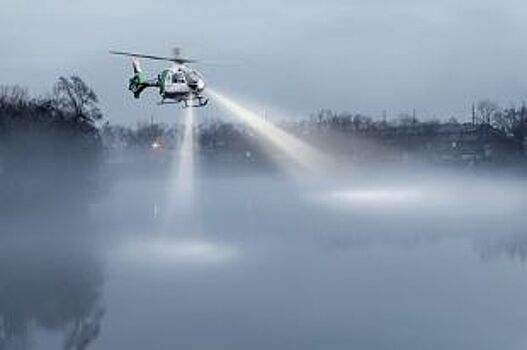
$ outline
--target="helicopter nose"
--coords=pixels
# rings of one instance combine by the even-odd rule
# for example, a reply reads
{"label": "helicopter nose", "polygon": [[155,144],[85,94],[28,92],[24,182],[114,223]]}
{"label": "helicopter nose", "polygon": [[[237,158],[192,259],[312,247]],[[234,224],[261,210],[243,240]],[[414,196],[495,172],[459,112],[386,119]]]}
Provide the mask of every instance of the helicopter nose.
{"label": "helicopter nose", "polygon": [[199,79],[197,83],[197,86],[198,90],[203,90],[205,87],[205,82],[201,79]]}

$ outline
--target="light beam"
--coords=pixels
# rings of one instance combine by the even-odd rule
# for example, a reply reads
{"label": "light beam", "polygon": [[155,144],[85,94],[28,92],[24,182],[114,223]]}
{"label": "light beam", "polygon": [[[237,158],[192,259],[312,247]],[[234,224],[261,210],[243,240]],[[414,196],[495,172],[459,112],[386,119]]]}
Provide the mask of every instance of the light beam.
{"label": "light beam", "polygon": [[230,98],[216,91],[209,88],[208,92],[211,97],[241,121],[245,123],[255,132],[266,139],[270,143],[306,170],[314,172],[320,172],[326,169],[330,163],[328,158],[316,149],[268,121],[253,111]]}
{"label": "light beam", "polygon": [[184,118],[183,133],[179,149],[172,162],[170,176],[171,174],[167,201],[166,212],[160,228],[162,232],[171,232],[175,224],[179,226],[184,225],[189,225],[193,226],[195,222],[194,204],[195,172],[195,147],[193,127],[194,127],[194,110],[190,107],[186,109]]}
{"label": "light beam", "polygon": [[178,181],[177,192],[184,200],[189,201],[192,199],[194,188],[194,173],[195,161],[194,157],[195,153],[194,133],[193,134],[194,118],[194,112],[192,107],[188,107],[186,111],[182,143],[180,147],[178,167],[177,171],[178,173]]}

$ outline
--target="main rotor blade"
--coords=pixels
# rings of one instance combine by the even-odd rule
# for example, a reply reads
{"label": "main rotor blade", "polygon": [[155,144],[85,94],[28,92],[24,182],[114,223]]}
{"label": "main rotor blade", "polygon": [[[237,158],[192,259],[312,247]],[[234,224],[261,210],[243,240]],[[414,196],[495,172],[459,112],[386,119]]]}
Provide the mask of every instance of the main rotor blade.
{"label": "main rotor blade", "polygon": [[238,60],[199,60],[200,64],[209,65],[239,65],[243,64],[243,62]]}
{"label": "main rotor blade", "polygon": [[128,56],[132,57],[136,57],[149,59],[156,60],[163,60],[170,61],[173,59],[169,57],[164,57],[158,56],[148,55],[136,53],[127,52],[119,51],[109,51],[111,54]]}
{"label": "main rotor blade", "polygon": [[160,60],[173,62],[180,63],[191,63],[198,62],[196,61],[198,60],[175,57],[171,58],[171,57],[156,56],[152,55],[147,55],[138,53],[134,53],[119,51],[109,51],[111,54],[128,56],[133,57],[149,59],[154,60]]}

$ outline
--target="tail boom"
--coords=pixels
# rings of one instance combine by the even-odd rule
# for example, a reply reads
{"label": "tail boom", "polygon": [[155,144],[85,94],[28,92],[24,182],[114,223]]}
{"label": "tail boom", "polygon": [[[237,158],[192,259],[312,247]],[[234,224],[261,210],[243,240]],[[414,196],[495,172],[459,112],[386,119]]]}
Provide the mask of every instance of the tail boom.
{"label": "tail boom", "polygon": [[138,59],[133,59],[132,63],[134,74],[129,81],[129,90],[133,93],[135,98],[139,98],[142,92],[148,87],[155,87],[159,86],[158,80],[148,80],[145,75],[142,71]]}

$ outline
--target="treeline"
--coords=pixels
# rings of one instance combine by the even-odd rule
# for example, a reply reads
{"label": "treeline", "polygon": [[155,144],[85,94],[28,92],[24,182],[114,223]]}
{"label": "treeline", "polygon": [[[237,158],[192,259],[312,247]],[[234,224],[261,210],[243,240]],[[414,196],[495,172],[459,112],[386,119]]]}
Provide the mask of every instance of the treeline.
{"label": "treeline", "polygon": [[[226,163],[236,164],[241,166],[248,165],[259,168],[263,167],[274,169],[276,165],[272,159],[272,153],[262,144],[261,139],[254,134],[244,125],[215,120],[195,125],[192,130],[194,143],[199,157],[198,161],[202,162],[201,168],[212,167]],[[180,124],[169,125],[164,123],[143,122],[134,127],[127,127],[119,125],[104,124],[100,130],[101,137],[106,153],[107,159],[121,161],[153,161],[157,163],[166,161],[167,166],[183,142],[184,125]]]}
{"label": "treeline", "polygon": [[[401,114],[394,118],[378,118],[356,113],[321,110],[304,119],[280,123],[281,127],[301,138],[317,143],[322,147],[329,146],[331,152],[377,157],[383,152],[397,155],[415,153],[435,159],[462,159],[472,162],[508,157],[515,158],[525,155],[527,146],[527,108],[524,104],[504,108],[489,100],[482,100],[474,106],[466,121],[461,122],[453,118],[420,120],[413,114]],[[41,148],[51,147],[54,155],[74,153],[80,151],[99,156],[104,148],[109,156],[121,152],[138,151],[163,153],[162,151],[177,148],[182,140],[183,126],[178,124],[142,123],[134,127],[110,124],[96,125],[102,118],[96,93],[77,76],[61,77],[46,96],[31,97],[25,89],[18,87],[0,87],[0,145],[5,159],[6,152],[38,153]],[[238,160],[262,161],[267,158],[270,150],[262,148],[261,140],[245,125],[226,122],[218,119],[195,126],[193,132],[201,154],[205,157]],[[367,146],[377,149],[375,154],[368,152],[358,140],[368,140]],[[36,147],[35,142],[43,138],[47,140]],[[26,135],[21,145],[19,135]]]}
{"label": "treeline", "polygon": [[[98,98],[94,91],[80,78],[76,76],[59,78],[50,91],[42,96],[31,96],[26,89],[18,86],[0,86],[0,167],[4,172],[12,170],[23,170],[39,164],[59,160],[63,161],[62,166],[68,166],[72,169],[77,169],[79,164],[88,164],[93,161],[100,159],[102,146],[99,130],[95,122],[102,119],[102,114],[98,106]],[[82,158],[82,162],[77,161]]]}
{"label": "treeline", "polygon": [[[524,105],[501,108],[495,103],[488,100],[483,100],[474,106],[473,112],[465,123],[452,118],[446,119],[420,120],[411,114],[401,114],[389,120],[385,118],[376,119],[366,115],[346,112],[336,112],[327,109],[321,110],[302,120],[283,122],[279,126],[293,134],[335,154],[352,159],[398,160],[409,155],[418,155],[426,160],[452,162],[471,163],[522,159],[526,152],[527,120],[527,109]],[[195,126],[193,130],[201,155],[211,158],[224,158],[256,162],[266,160],[270,150],[262,148],[261,139],[246,125],[223,122],[218,119]],[[183,126],[150,122],[131,127],[107,124],[102,127],[101,134],[106,149],[111,151],[142,150],[151,154],[163,154],[164,150],[176,149],[182,140]]]}
{"label": "treeline", "polygon": [[44,96],[31,97],[26,89],[18,86],[0,86],[0,135],[5,138],[15,133],[37,131],[67,131],[97,138],[97,129],[93,123],[103,117],[98,105],[98,98],[94,91],[80,78],[75,75],[68,78],[60,77],[49,93]]}
{"label": "treeline", "polygon": [[391,134],[406,135],[410,134],[432,136],[442,132],[453,131],[478,131],[485,130],[518,143],[519,150],[527,135],[527,108],[524,104],[503,108],[493,101],[486,99],[473,106],[472,114],[469,122],[461,122],[454,118],[450,118],[426,120],[419,120],[413,114],[401,113],[395,118],[389,120],[385,118],[377,119],[364,115],[345,112],[337,113],[330,110],[323,110],[311,115],[309,128],[315,125],[319,128],[324,128],[368,135],[380,134],[385,135]]}
{"label": "treeline", "polygon": [[498,104],[487,99],[473,105],[472,112],[467,121],[461,122],[453,118],[426,120],[418,120],[414,114],[401,114],[396,118],[389,120],[384,118],[376,120],[368,116],[346,113],[337,113],[327,110],[323,110],[311,116],[310,124],[306,128],[312,131],[314,123],[318,129],[334,131],[341,134],[349,134],[369,140],[405,155],[411,154],[423,156],[427,160],[433,160],[471,164],[486,162],[507,162],[524,163],[527,153],[527,108],[524,104],[502,108]]}

